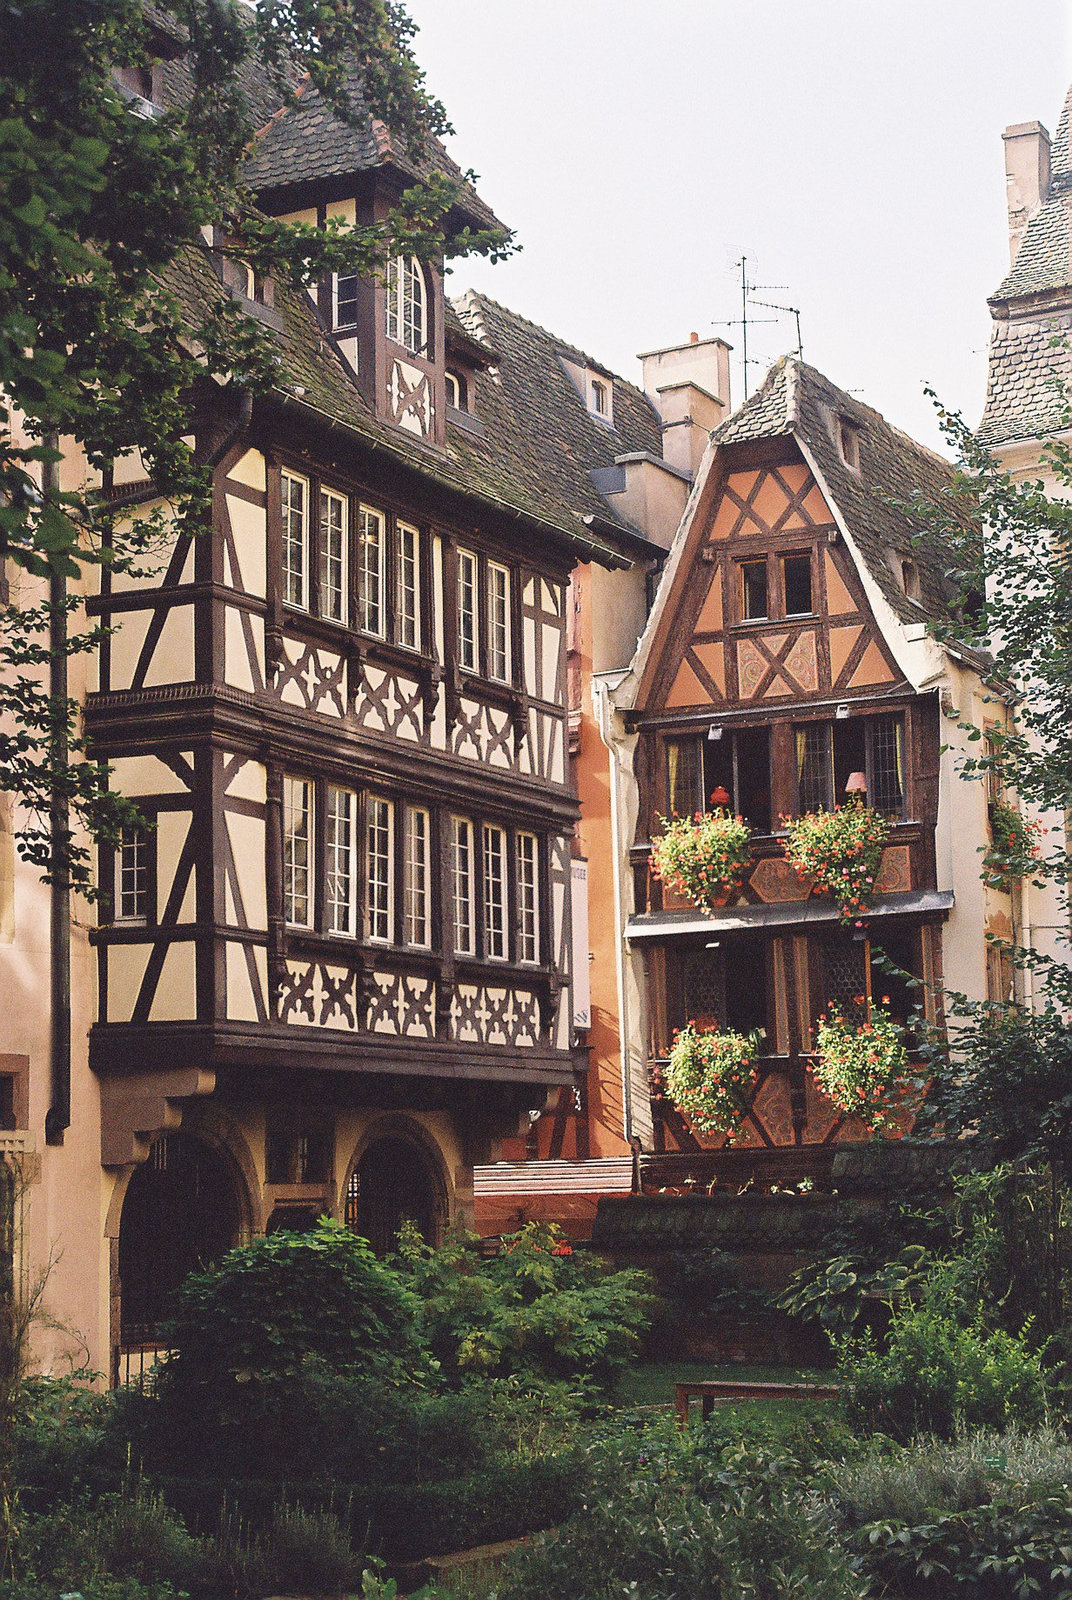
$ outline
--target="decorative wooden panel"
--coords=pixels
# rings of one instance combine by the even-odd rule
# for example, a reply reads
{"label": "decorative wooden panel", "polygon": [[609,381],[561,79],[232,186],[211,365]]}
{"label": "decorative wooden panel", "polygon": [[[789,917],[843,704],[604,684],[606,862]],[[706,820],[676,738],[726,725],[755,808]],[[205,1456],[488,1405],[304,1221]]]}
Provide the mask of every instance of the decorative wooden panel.
{"label": "decorative wooden panel", "polygon": [[483,984],[463,983],[457,985],[451,1002],[450,1021],[452,1039],[461,1042],[506,1045],[523,1048],[536,1046],[539,1042],[540,1026],[540,1009],[537,995],[532,990]]}

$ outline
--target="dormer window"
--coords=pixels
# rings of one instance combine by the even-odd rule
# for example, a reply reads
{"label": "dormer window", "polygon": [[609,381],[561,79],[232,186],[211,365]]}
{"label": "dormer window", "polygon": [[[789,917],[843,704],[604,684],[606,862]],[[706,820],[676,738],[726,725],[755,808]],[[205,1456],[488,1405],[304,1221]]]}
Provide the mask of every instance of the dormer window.
{"label": "dormer window", "polygon": [[447,371],[445,378],[447,404],[458,410],[468,410],[468,392],[466,383],[464,378],[452,371]]}
{"label": "dormer window", "polygon": [[609,421],[611,407],[610,388],[607,382],[601,379],[592,378],[590,385],[590,409],[597,415]]}
{"label": "dormer window", "polygon": [[907,598],[917,603],[921,602],[920,582],[918,569],[915,562],[911,560],[902,560],[901,565],[901,573],[902,587]]}
{"label": "dormer window", "polygon": [[837,438],[839,451],[845,464],[854,471],[860,471],[859,450],[859,429],[845,417],[838,417],[837,422]]}
{"label": "dormer window", "polygon": [[424,353],[427,341],[427,291],[423,270],[415,257],[396,257],[388,264],[386,286],[386,332],[388,338],[413,353]]}
{"label": "dormer window", "polygon": [[357,327],[358,293],[358,276],[354,274],[334,274],[332,285],[332,326],[336,331],[349,330]]}

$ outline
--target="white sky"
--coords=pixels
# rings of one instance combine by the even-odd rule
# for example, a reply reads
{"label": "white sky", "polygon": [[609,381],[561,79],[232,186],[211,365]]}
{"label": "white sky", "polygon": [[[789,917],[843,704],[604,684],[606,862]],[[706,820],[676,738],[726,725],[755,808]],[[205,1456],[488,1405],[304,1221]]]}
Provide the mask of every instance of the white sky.
{"label": "white sky", "polygon": [[[519,236],[524,251],[509,263],[460,262],[450,281],[451,294],[474,285],[635,379],[637,351],[717,331],[734,344],[734,404],[741,398],[739,328],[717,325],[740,315],[739,257],[746,252],[754,282],[783,286],[759,297],[801,307],[805,358],[922,440],[940,443],[924,380],[974,424],[984,401],[989,315],[985,304],[1008,262],[1001,132],[1008,123],[1039,118],[1052,134],[1072,72],[1072,30],[1063,0],[409,0],[419,57],[458,131],[451,153],[481,175],[480,192]],[[789,318],[749,330],[753,389],[769,361],[796,344]]]}

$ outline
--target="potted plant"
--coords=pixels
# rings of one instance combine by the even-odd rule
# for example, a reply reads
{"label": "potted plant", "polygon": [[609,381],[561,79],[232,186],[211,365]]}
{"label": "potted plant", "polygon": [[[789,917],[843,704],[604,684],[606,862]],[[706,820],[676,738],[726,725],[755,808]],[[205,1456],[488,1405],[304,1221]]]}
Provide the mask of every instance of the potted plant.
{"label": "potted plant", "polygon": [[660,818],[664,831],[652,844],[652,870],[670,891],[681,895],[699,906],[710,909],[724,902],[737,886],[750,863],[749,841],[750,829],[741,817],[718,804],[713,810],[686,818]]}
{"label": "potted plant", "polygon": [[731,1137],[737,1132],[747,1113],[756,1079],[757,1033],[746,1035],[732,1030],[704,1029],[690,1022],[675,1035],[665,1075],[666,1092],[696,1132],[708,1134],[724,1133]]}
{"label": "potted plant", "polygon": [[1031,875],[1041,853],[1040,840],[1042,829],[1038,823],[1024,818],[1020,811],[1006,801],[999,799],[992,802],[989,809],[991,843],[983,855],[983,879],[988,887],[1009,891],[1013,884]]}
{"label": "potted plant", "polygon": [[834,898],[842,922],[855,922],[866,911],[879,871],[883,849],[890,832],[890,821],[882,814],[857,800],[829,811],[822,810],[793,819],[783,818],[787,825],[786,856],[802,877],[810,878],[815,889]]}
{"label": "potted plant", "polygon": [[817,1059],[814,1070],[818,1085],[840,1111],[858,1117],[872,1134],[896,1135],[901,1131],[900,1117],[911,1101],[916,1086],[901,1028],[881,1005],[871,1005],[866,1018],[857,1024],[844,1015],[837,1005],[831,1005],[827,1013],[820,1017],[817,1030]]}

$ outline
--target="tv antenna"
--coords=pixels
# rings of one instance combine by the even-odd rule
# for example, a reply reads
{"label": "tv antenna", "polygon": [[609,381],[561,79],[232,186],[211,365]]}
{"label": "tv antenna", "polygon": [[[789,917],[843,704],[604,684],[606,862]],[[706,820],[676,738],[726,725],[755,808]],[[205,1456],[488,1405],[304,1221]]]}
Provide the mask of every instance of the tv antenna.
{"label": "tv antenna", "polygon": [[797,307],[767,301],[756,298],[757,291],[764,293],[787,289],[787,284],[766,285],[749,282],[747,256],[743,255],[735,265],[739,266],[741,275],[741,314],[739,318],[726,320],[714,325],[740,327],[742,336],[743,399],[747,401],[749,390],[749,364],[762,364],[752,361],[748,354],[748,335],[750,326],[778,321],[780,317],[768,318],[757,317],[751,314],[753,307],[772,310],[784,315],[791,315],[795,318],[797,352],[798,358],[803,359],[803,351],[801,329],[801,311]]}

